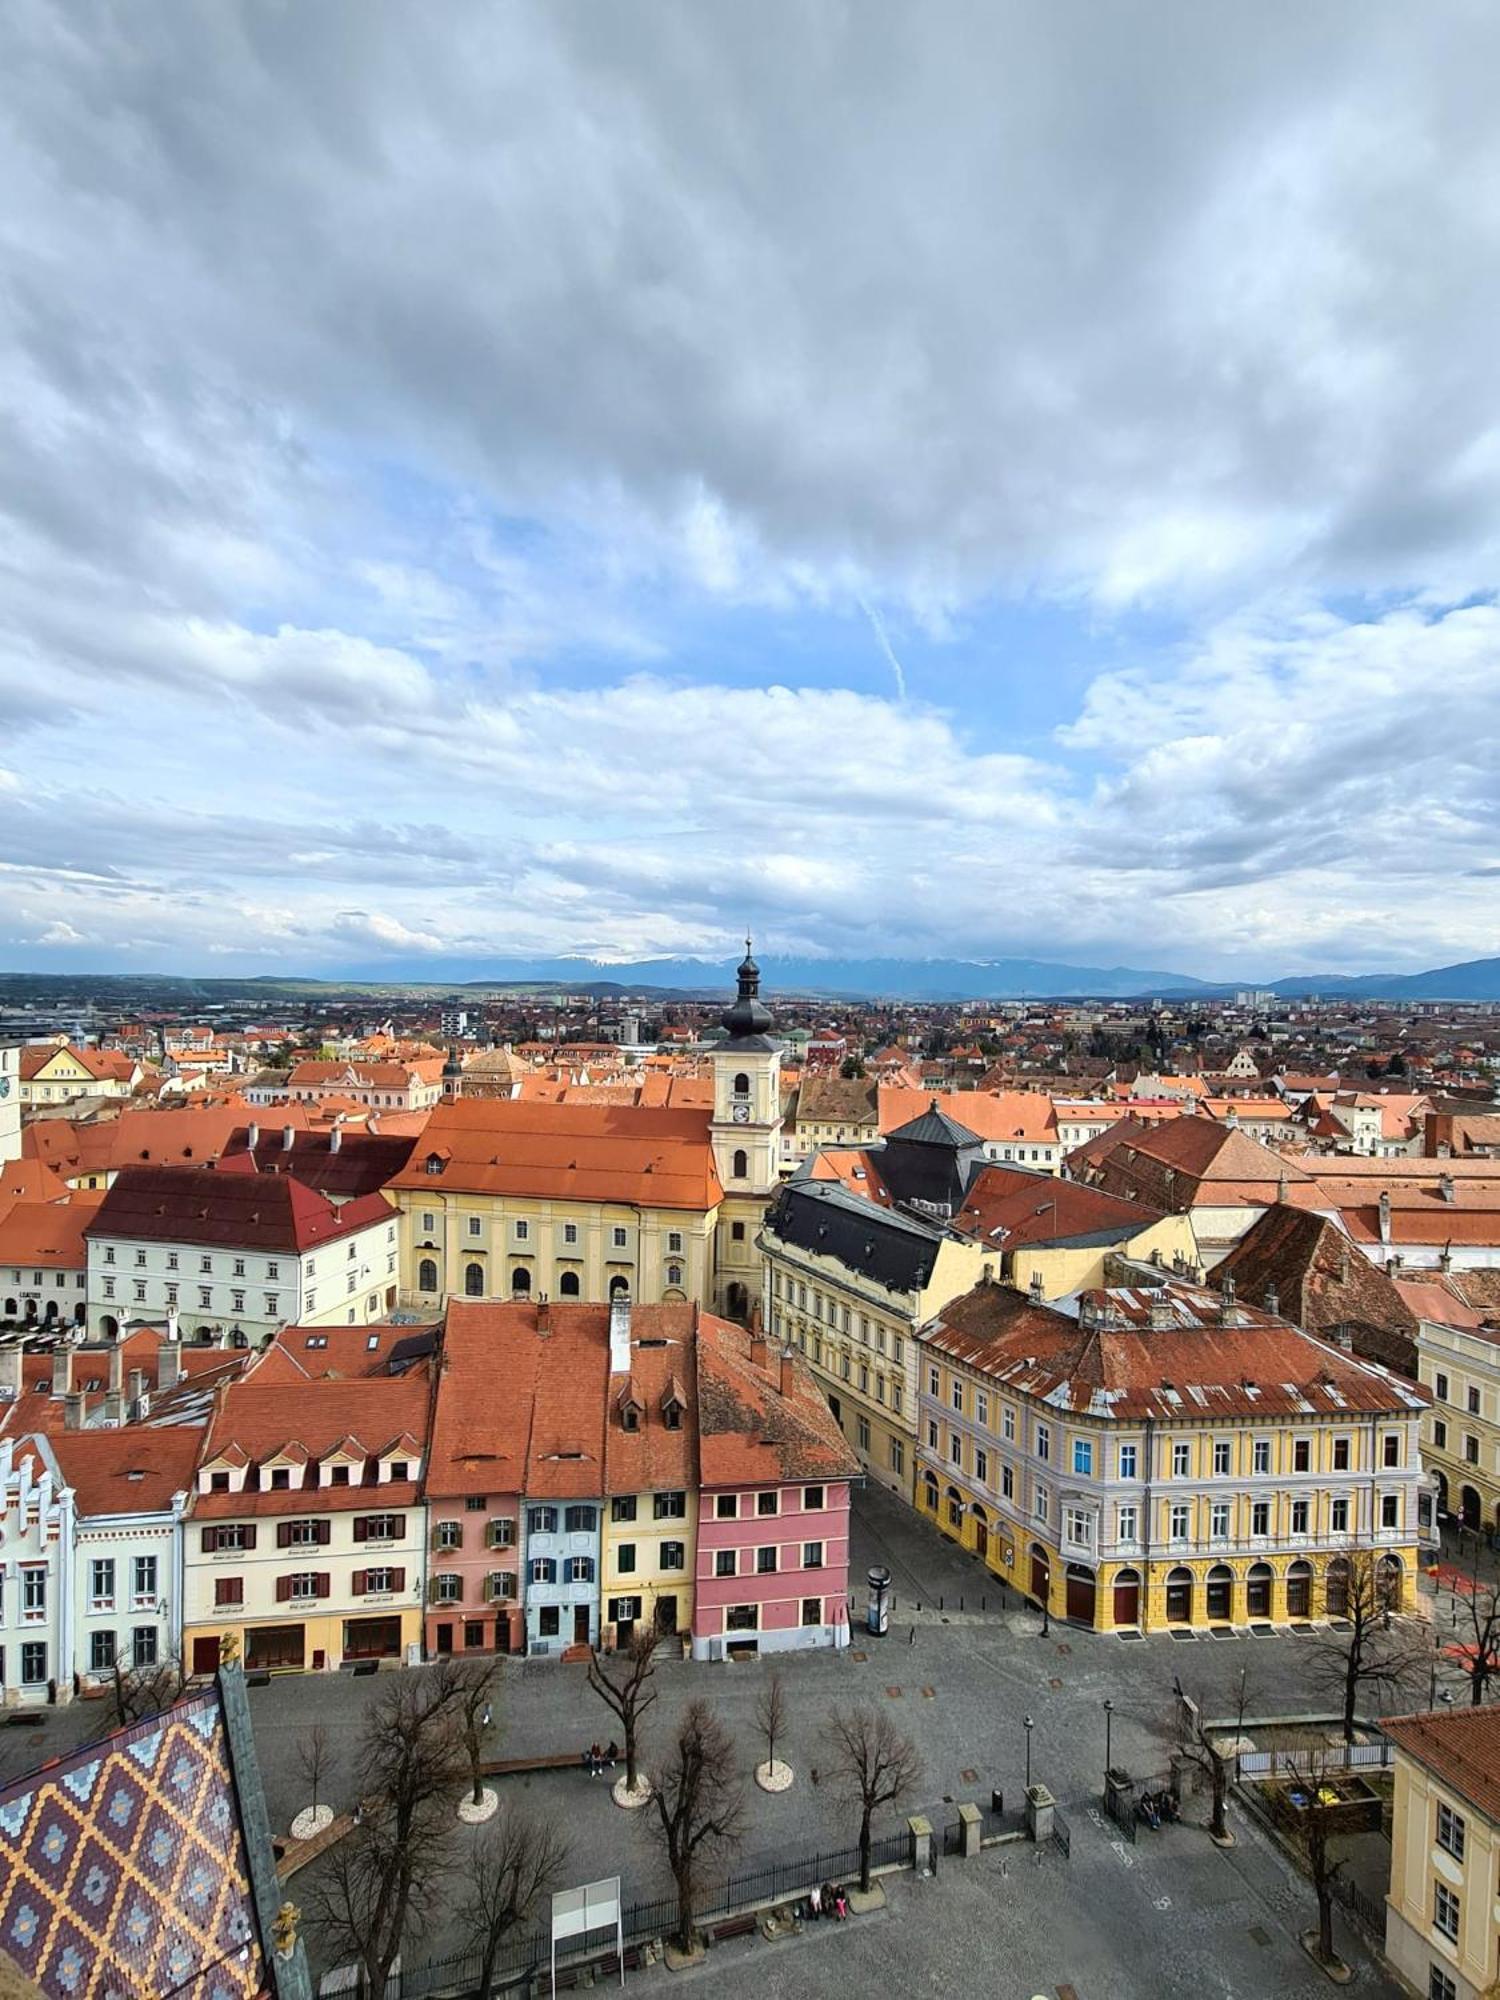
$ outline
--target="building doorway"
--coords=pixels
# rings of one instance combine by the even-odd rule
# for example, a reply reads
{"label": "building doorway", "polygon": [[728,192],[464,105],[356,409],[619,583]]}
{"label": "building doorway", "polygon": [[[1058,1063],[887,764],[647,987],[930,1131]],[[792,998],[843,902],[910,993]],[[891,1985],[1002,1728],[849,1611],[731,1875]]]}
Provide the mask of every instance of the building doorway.
{"label": "building doorway", "polygon": [[1123,1569],[1115,1575],[1113,1590],[1113,1615],[1116,1626],[1138,1626],[1140,1622],[1140,1575],[1135,1569]]}
{"label": "building doorway", "polygon": [[401,1650],[401,1620],[399,1615],[345,1620],[344,1628],[344,1657],[347,1661],[399,1657]]}
{"label": "building doorway", "polygon": [[1343,1557],[1335,1557],[1328,1563],[1325,1580],[1325,1610],[1329,1617],[1342,1617],[1347,1615],[1350,1591],[1350,1571],[1347,1559]]}
{"label": "building doorway", "polygon": [[1482,1504],[1478,1492],[1471,1486],[1466,1484],[1461,1488],[1459,1513],[1462,1524],[1465,1528],[1478,1531],[1482,1520]]}
{"label": "building doorway", "polygon": [[678,1629],[678,1601],[675,1593],[669,1593],[658,1598],[655,1607],[655,1626],[659,1635],[668,1636],[675,1634]]}
{"label": "building doorway", "polygon": [[1169,1623],[1192,1624],[1194,1578],[1191,1571],[1180,1565],[1169,1573],[1166,1585],[1166,1616]]}
{"label": "building doorway", "polygon": [[1247,1576],[1246,1590],[1247,1616],[1253,1619],[1269,1619],[1271,1615],[1272,1594],[1274,1573],[1268,1564],[1259,1562],[1251,1566]]}
{"label": "building doorway", "polygon": [[1297,1560],[1288,1567],[1286,1579],[1287,1615],[1293,1619],[1307,1619],[1311,1612],[1311,1590],[1312,1574],[1310,1564],[1304,1560]]}
{"label": "building doorway", "polygon": [[246,1634],[245,1649],[245,1665],[248,1670],[277,1670],[302,1669],[305,1659],[305,1633],[303,1625],[299,1623],[249,1629]]}
{"label": "building doorway", "polygon": [[1076,1563],[1068,1563],[1065,1574],[1065,1611],[1069,1621],[1092,1627],[1096,1619],[1096,1577],[1092,1571]]}
{"label": "building doorway", "polygon": [[1206,1581],[1206,1608],[1209,1621],[1227,1623],[1232,1618],[1233,1574],[1227,1565],[1217,1564],[1209,1571]]}
{"label": "building doorway", "polygon": [[577,1645],[588,1645],[590,1641],[590,1608],[585,1604],[574,1606],[573,1623],[573,1642]]}
{"label": "building doorway", "polygon": [[972,1510],[974,1522],[974,1553],[983,1561],[987,1559],[988,1543],[988,1529],[986,1517],[983,1510],[976,1505]]}
{"label": "building doorway", "polygon": [[192,1653],[192,1671],[194,1675],[212,1675],[216,1673],[221,1661],[220,1641],[216,1635],[203,1635],[194,1637]]}
{"label": "building doorway", "polygon": [[1040,1606],[1048,1606],[1050,1601],[1050,1562],[1046,1550],[1033,1542],[1030,1552],[1030,1593]]}

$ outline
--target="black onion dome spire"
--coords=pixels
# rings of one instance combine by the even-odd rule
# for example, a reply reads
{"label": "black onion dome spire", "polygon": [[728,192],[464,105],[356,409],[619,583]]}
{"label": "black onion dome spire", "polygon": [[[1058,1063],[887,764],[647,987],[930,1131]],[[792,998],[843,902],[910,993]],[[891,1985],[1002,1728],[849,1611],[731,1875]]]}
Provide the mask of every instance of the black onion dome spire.
{"label": "black onion dome spire", "polygon": [[746,938],[746,955],[737,970],[738,988],[736,1000],[721,1016],[721,1023],[732,1040],[738,1040],[765,1035],[772,1025],[772,1016],[759,997],[760,970],[752,955],[751,940]]}

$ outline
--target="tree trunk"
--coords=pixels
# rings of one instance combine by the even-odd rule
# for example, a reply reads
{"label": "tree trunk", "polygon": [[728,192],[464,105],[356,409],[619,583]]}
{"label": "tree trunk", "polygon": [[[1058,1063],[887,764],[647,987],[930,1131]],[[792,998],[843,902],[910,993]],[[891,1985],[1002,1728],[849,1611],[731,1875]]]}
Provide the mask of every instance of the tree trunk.
{"label": "tree trunk", "polygon": [[1344,1692],[1343,1715],[1343,1729],[1344,1739],[1347,1744],[1353,1744],[1356,1701],[1359,1679],[1359,1658],[1357,1650],[1351,1648]]}
{"label": "tree trunk", "polygon": [[1224,1839],[1227,1835],[1227,1764],[1225,1758],[1214,1755],[1211,1772],[1212,1790],[1212,1817],[1211,1832],[1216,1839]]}
{"label": "tree trunk", "polygon": [[686,1864],[674,1872],[678,1897],[678,1929],[676,1942],[678,1950],[685,1955],[691,1954],[694,1944],[695,1897],[691,1864]]}
{"label": "tree trunk", "polygon": [[633,1717],[623,1728],[627,1786],[629,1791],[633,1796],[637,1783],[637,1753],[634,1721]]}
{"label": "tree trunk", "polygon": [[860,1870],[860,1889],[862,1894],[869,1894],[871,1889],[871,1811],[867,1806],[862,1813],[859,1840]]}
{"label": "tree trunk", "polygon": [[1319,1954],[1324,1963],[1332,1964],[1336,1957],[1333,1941],[1332,1914],[1332,1898],[1330,1889],[1326,1883],[1319,1883],[1316,1888],[1319,1918]]}

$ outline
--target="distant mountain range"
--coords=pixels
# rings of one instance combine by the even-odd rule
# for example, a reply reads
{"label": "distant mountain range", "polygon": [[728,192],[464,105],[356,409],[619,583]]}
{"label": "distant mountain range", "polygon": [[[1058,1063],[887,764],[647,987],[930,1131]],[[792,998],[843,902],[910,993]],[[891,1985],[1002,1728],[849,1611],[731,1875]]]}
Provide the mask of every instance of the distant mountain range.
{"label": "distant mountain range", "polygon": [[[1219,998],[1252,985],[1289,998],[1312,994],[1401,999],[1500,1000],[1500,958],[1482,959],[1415,974],[1311,975],[1271,981],[1208,982],[1186,974],[1121,967],[1102,968],[1019,958],[983,960],[824,959],[759,956],[765,990],[864,998],[887,997],[937,1002],[1021,998]],[[564,984],[590,993],[651,992],[716,995],[733,986],[736,961],[669,958],[620,963],[559,957],[437,967],[418,963],[365,971],[351,977],[431,983],[450,980],[469,986]]]}
{"label": "distant mountain range", "polygon": [[[1317,994],[1372,999],[1500,1001],[1500,958],[1479,959],[1424,972],[1356,975],[1330,973],[1261,981],[1208,982],[1189,975],[1124,967],[1103,968],[1021,958],[979,960],[827,959],[765,955],[760,960],[766,993],[947,1002],[1037,998],[1213,1000],[1252,986],[1289,999]],[[667,958],[614,963],[573,956],[457,961],[393,961],[323,977],[268,976],[248,979],[82,972],[0,974],[0,994],[14,1000],[91,992],[100,998],[137,1005],[144,988],[174,994],[182,1004],[191,998],[226,1001],[354,990],[376,992],[413,988],[458,994],[494,991],[562,990],[611,998],[623,996],[719,998],[733,988],[736,959]]]}

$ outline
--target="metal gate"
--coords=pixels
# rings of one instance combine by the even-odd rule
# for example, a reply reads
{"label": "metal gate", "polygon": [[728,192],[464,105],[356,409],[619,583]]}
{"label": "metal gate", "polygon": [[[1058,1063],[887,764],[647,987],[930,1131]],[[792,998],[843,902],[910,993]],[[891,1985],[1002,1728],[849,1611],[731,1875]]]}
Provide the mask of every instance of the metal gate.
{"label": "metal gate", "polygon": [[1137,1841],[1137,1826],[1134,1794],[1105,1789],[1102,1800],[1104,1814],[1132,1845]]}
{"label": "metal gate", "polygon": [[1065,1858],[1071,1860],[1071,1835],[1069,1826],[1060,1810],[1053,1809],[1053,1828],[1052,1839]]}

